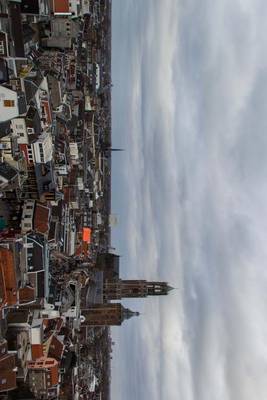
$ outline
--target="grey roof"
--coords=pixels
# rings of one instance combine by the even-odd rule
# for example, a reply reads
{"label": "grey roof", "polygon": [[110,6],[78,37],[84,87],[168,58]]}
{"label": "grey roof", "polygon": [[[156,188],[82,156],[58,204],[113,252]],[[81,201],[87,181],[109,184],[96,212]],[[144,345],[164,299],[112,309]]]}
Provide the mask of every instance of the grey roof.
{"label": "grey roof", "polygon": [[45,296],[45,271],[42,271],[37,273],[37,298],[44,298]]}
{"label": "grey roof", "polygon": [[44,192],[48,192],[55,189],[56,187],[53,166],[52,162],[49,162],[45,164],[41,164],[39,163],[35,164],[35,171],[39,196],[41,196]]}
{"label": "grey roof", "polygon": [[27,259],[29,272],[36,272],[41,271],[45,269],[45,258],[46,254],[44,250],[44,236],[40,234],[36,233],[32,233],[27,235],[27,243],[32,243],[33,247],[27,249],[27,254],[28,258]]}
{"label": "grey roof", "polygon": [[29,24],[30,23],[23,23],[22,27],[23,33],[23,35],[24,43],[28,43],[28,42],[32,41],[33,37],[35,36],[36,32]]}
{"label": "grey roof", "polygon": [[24,78],[24,83],[26,98],[27,103],[29,104],[30,102],[34,97],[43,79],[43,77],[40,71],[38,71],[40,70],[36,71],[36,76],[34,77],[30,77]]}
{"label": "grey roof", "polygon": [[39,2],[35,0],[22,0],[21,5],[21,12],[23,13],[30,14],[34,14],[38,15],[39,13]]}
{"label": "grey roof", "polygon": [[50,95],[51,101],[53,108],[55,108],[59,106],[61,102],[60,93],[60,89],[58,84],[58,80],[59,79],[55,78],[51,73],[47,75],[48,83],[50,90]]}
{"label": "grey roof", "polygon": [[86,305],[93,304],[99,304],[103,302],[103,272],[101,271],[96,271],[92,277],[92,279],[91,283],[88,288],[88,290],[86,296]]}
{"label": "grey roof", "polygon": [[10,121],[5,121],[0,123],[0,137],[2,137],[7,136],[10,132]]}
{"label": "grey roof", "polygon": [[5,60],[1,58],[0,59],[0,84],[4,83],[9,81],[9,76],[7,64]]}
{"label": "grey roof", "polygon": [[0,175],[9,181],[10,181],[16,177],[18,173],[17,170],[12,167],[8,164],[4,162],[2,163],[0,163]]}
{"label": "grey roof", "polygon": [[14,46],[15,56],[18,57],[25,57],[24,45],[23,38],[22,30],[21,15],[20,4],[15,2],[9,2],[9,13],[11,22],[12,38],[13,36]]}
{"label": "grey roof", "polygon": [[29,139],[35,139],[41,134],[42,130],[41,125],[41,121],[39,113],[36,107],[35,107],[31,105],[28,110],[26,116],[26,122],[27,126],[33,128],[35,132],[35,135],[29,135]]}
{"label": "grey roof", "polygon": [[25,94],[26,93],[18,91],[17,93],[18,95],[18,105],[19,115],[25,114],[27,110],[27,106]]}

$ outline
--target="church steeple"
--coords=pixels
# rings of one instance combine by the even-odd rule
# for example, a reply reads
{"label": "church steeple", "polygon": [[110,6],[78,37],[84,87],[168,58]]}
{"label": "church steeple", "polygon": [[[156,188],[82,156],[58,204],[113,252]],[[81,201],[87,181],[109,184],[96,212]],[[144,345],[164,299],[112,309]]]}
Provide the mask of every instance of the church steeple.
{"label": "church steeple", "polygon": [[127,308],[124,308],[123,306],[122,315],[122,320],[125,321],[123,320],[129,319],[135,316],[139,316],[141,314],[138,312],[134,312]]}
{"label": "church steeple", "polygon": [[104,284],[103,293],[105,300],[112,300],[126,298],[135,298],[151,296],[166,295],[173,289],[167,282],[152,282],[144,280],[123,280],[120,279],[116,280],[106,280]]}

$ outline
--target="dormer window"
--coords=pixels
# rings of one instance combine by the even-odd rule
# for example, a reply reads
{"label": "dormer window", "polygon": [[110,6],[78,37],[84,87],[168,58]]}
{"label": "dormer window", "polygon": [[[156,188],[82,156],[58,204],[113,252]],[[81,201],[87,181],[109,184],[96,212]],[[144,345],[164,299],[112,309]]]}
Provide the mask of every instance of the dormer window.
{"label": "dormer window", "polygon": [[3,101],[4,107],[14,107],[15,105],[15,101],[13,100],[5,100]]}

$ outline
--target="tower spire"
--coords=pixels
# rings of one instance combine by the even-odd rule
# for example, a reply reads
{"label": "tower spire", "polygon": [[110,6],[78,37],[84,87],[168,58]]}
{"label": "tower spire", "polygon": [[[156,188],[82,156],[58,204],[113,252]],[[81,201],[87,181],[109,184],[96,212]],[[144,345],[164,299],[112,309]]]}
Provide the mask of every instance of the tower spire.
{"label": "tower spire", "polygon": [[138,312],[134,312],[127,308],[122,307],[122,321],[123,321],[127,319],[127,320],[135,316],[139,316],[141,314]]}

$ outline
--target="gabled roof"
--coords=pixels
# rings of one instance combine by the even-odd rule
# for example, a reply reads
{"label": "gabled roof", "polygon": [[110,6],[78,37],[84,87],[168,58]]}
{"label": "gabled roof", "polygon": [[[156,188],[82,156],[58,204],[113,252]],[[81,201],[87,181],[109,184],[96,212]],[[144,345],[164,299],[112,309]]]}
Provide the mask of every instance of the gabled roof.
{"label": "gabled roof", "polygon": [[8,68],[7,65],[6,61],[2,58],[0,58],[0,84],[7,82],[8,82],[9,78]]}
{"label": "gabled roof", "polygon": [[36,204],[34,215],[34,230],[35,230],[40,233],[44,234],[48,234],[49,230],[50,210],[49,208],[43,205],[38,203],[39,204]]}
{"label": "gabled roof", "polygon": [[41,125],[41,121],[39,113],[36,107],[31,105],[28,110],[26,116],[26,122],[27,126],[33,128],[35,133],[36,134],[29,135],[29,141],[31,142],[34,141],[30,139],[37,139],[37,138],[41,133],[42,130]]}
{"label": "gabled roof", "polygon": [[0,175],[7,180],[10,181],[16,177],[18,173],[17,170],[12,167],[8,164],[4,162],[2,163],[0,163]]}
{"label": "gabled roof", "polygon": [[10,134],[11,129],[10,128],[10,121],[4,121],[6,122],[1,122],[0,125],[0,137],[4,137]]}
{"label": "gabled roof", "polygon": [[36,163],[35,166],[35,172],[37,181],[38,193],[40,197],[44,192],[46,192],[50,191],[56,188],[53,166],[52,162],[47,162],[46,164],[42,164]]}
{"label": "gabled roof", "polygon": [[1,283],[0,292],[1,298],[0,307],[5,304],[9,305],[13,305],[17,303],[17,289],[16,274],[14,262],[13,255],[12,251],[6,248],[0,247],[0,285]]}
{"label": "gabled roof", "polygon": [[44,237],[42,234],[36,233],[31,233],[27,235],[27,243],[31,243],[32,247],[27,249],[27,253],[31,255],[28,259],[28,271],[31,272],[36,272],[44,270],[45,264],[44,242]]}
{"label": "gabled roof", "polygon": [[22,29],[21,13],[20,4],[15,2],[9,2],[9,13],[11,24],[11,28],[12,36],[14,43],[15,56],[18,57],[24,57],[25,55],[23,38]]}
{"label": "gabled roof", "polygon": [[30,102],[34,97],[37,91],[40,86],[43,79],[43,77],[40,71],[38,71],[40,70],[36,71],[36,76],[32,77],[28,77],[24,78],[24,83],[26,98],[27,103],[31,103]]}
{"label": "gabled roof", "polygon": [[25,114],[27,110],[27,106],[25,94],[26,93],[18,91],[17,94],[18,95],[17,99],[18,103],[18,107],[19,115]]}
{"label": "gabled roof", "polygon": [[32,360],[35,360],[41,357],[43,357],[44,353],[43,355],[43,345],[41,344],[34,344],[31,346],[32,354]]}
{"label": "gabled roof", "polygon": [[15,368],[16,364],[15,358],[15,354],[6,354],[0,358],[0,393],[2,392],[11,390],[16,388],[16,372]]}
{"label": "gabled roof", "polygon": [[50,357],[54,358],[58,361],[60,361],[62,358],[64,350],[64,344],[57,336],[53,335],[53,336],[50,343],[48,353],[48,357]]}
{"label": "gabled roof", "polygon": [[29,310],[25,309],[20,309],[16,310],[13,310],[8,313],[7,318],[7,322],[8,324],[21,323],[29,323],[30,319],[30,314]]}
{"label": "gabled roof", "polygon": [[35,292],[34,288],[30,286],[25,286],[27,287],[20,288],[19,291],[19,303],[25,303],[29,302],[34,301],[35,297]]}

